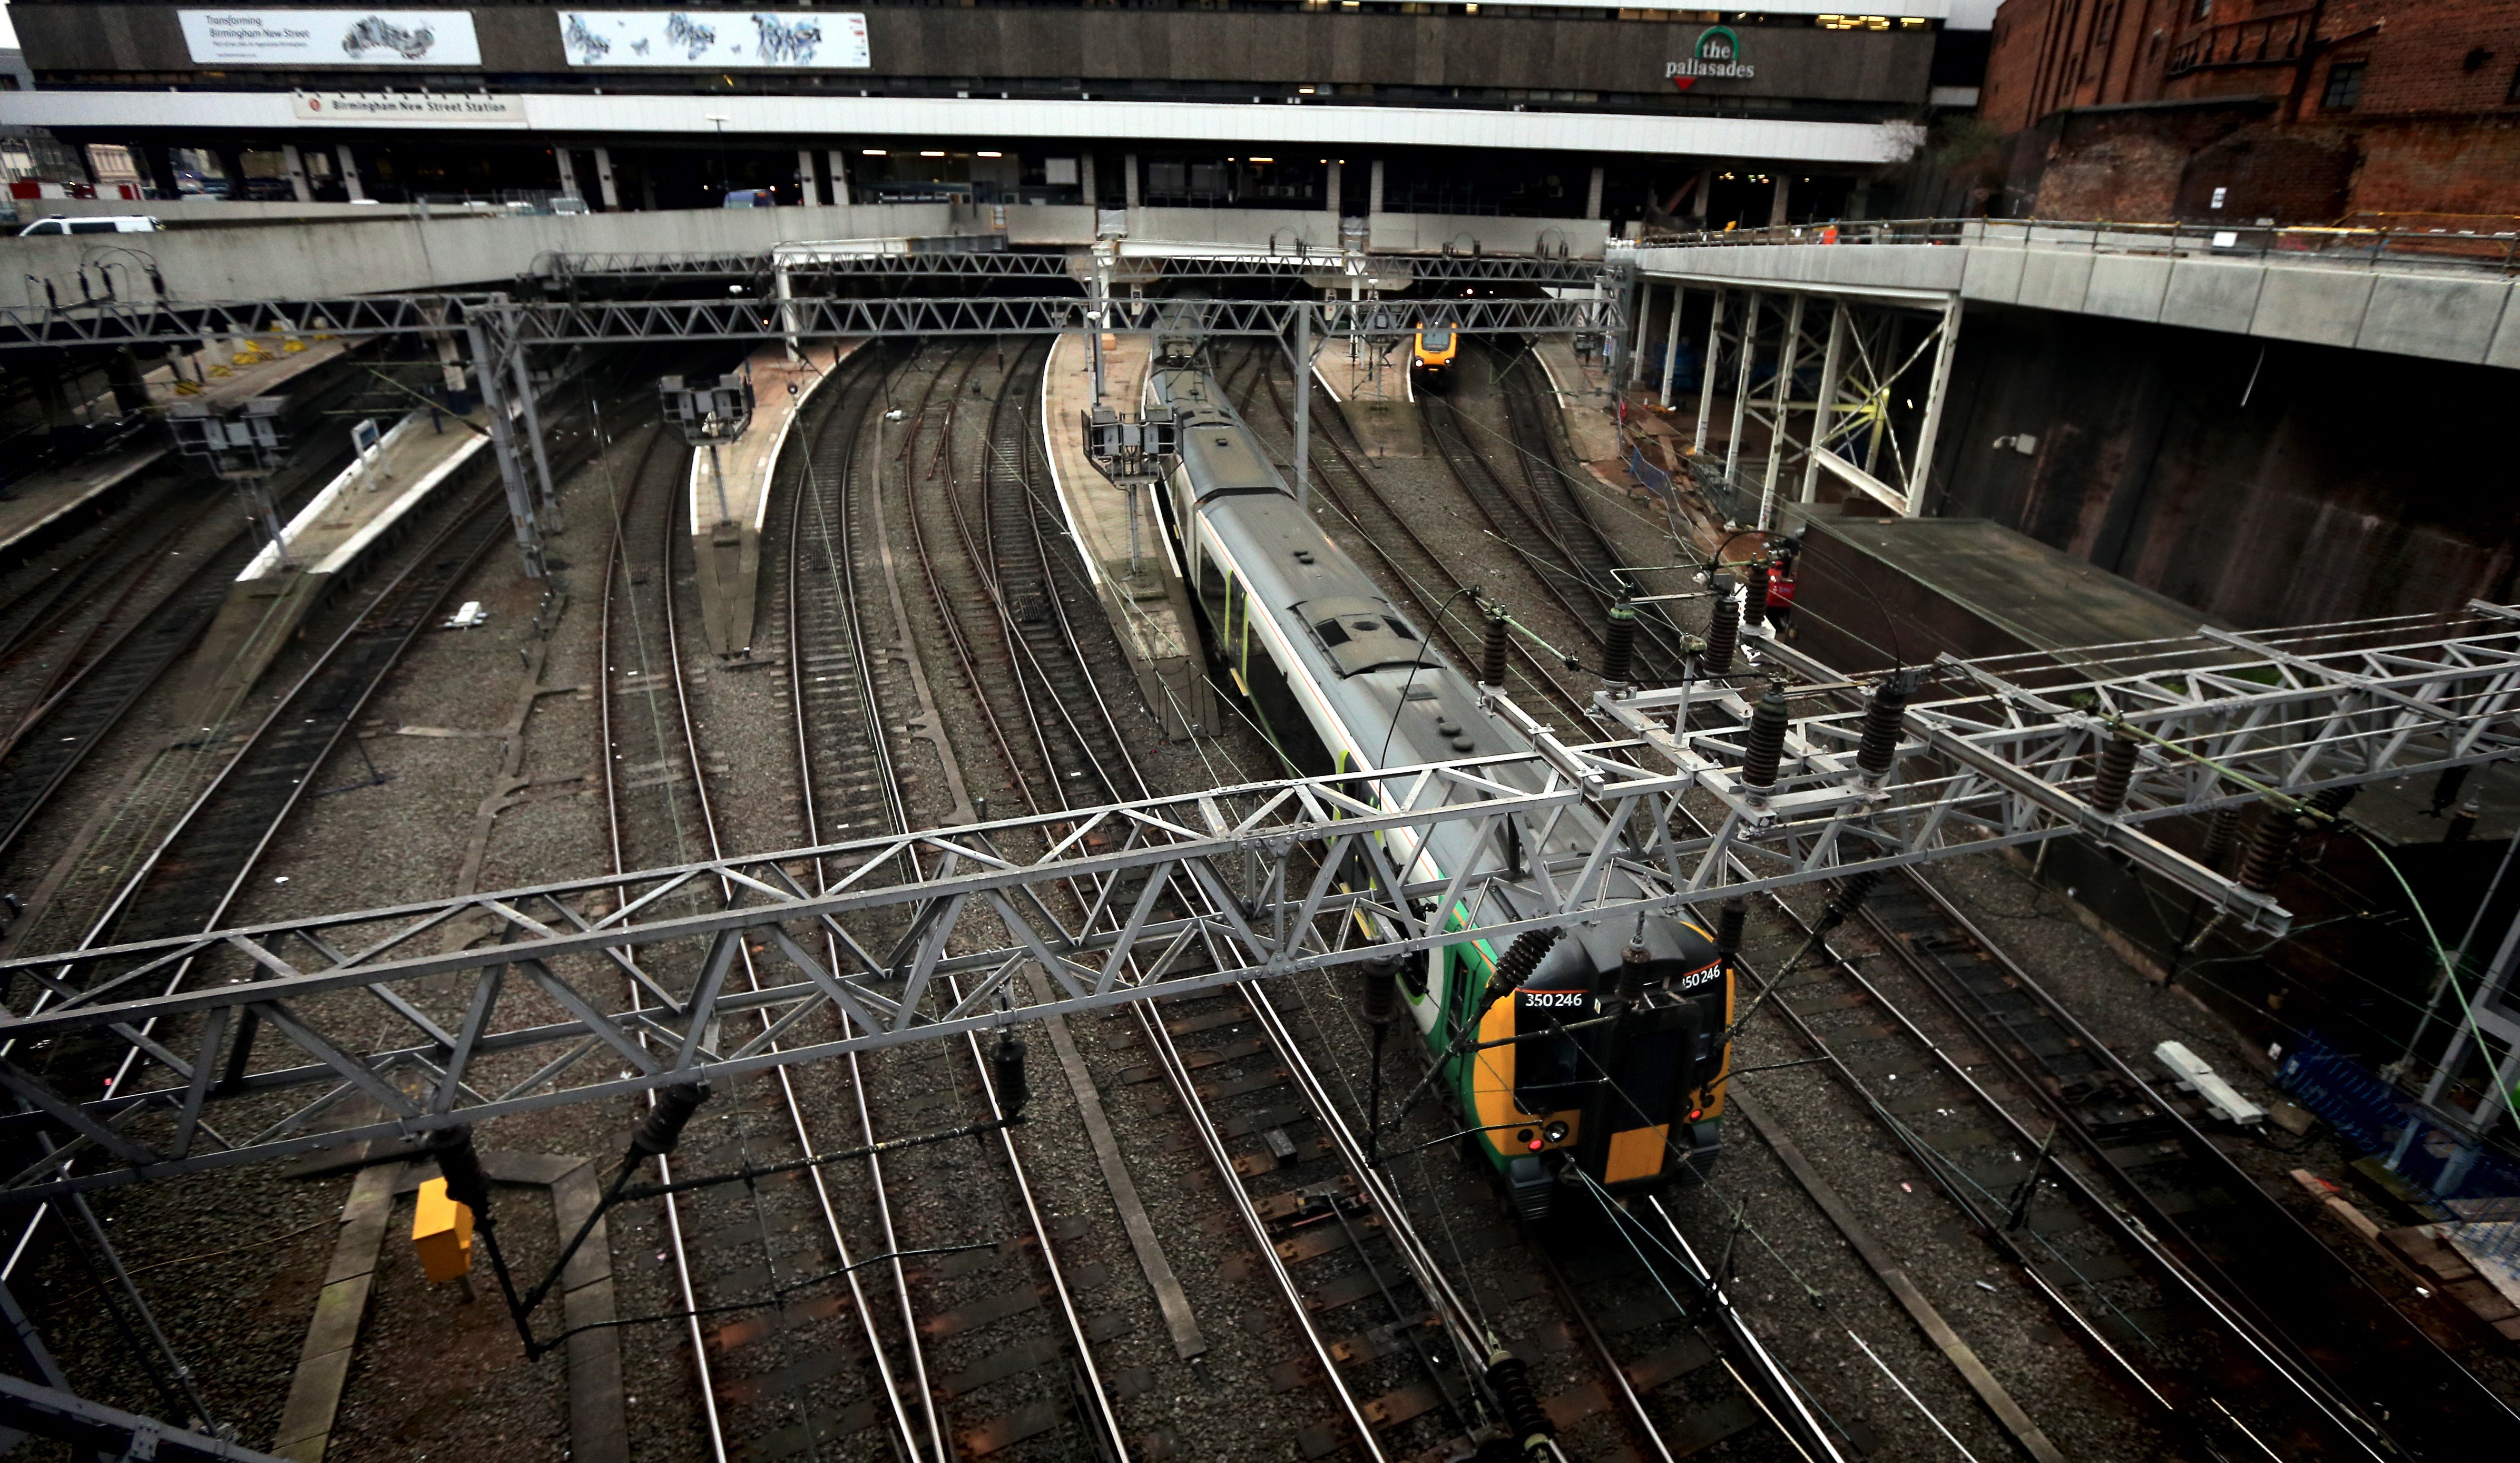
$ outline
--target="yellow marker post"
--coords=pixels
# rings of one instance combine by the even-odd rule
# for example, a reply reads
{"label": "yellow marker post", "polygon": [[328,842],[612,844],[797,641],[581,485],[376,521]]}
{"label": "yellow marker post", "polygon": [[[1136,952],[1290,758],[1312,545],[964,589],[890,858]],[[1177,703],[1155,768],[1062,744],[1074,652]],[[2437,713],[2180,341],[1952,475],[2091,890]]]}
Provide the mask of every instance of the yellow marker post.
{"label": "yellow marker post", "polygon": [[469,1208],[448,1198],[446,1181],[443,1177],[427,1180],[418,1191],[412,1238],[429,1281],[439,1282],[466,1277],[471,1270],[473,1217]]}

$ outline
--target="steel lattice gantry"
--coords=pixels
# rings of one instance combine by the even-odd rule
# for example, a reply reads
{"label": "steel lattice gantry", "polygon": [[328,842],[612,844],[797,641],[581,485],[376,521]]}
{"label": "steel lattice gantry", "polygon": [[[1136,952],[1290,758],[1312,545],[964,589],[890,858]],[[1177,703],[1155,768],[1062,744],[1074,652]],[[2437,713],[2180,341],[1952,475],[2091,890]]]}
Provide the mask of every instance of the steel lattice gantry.
{"label": "steel lattice gantry", "polygon": [[675,342],[696,339],[811,339],[1034,334],[1089,330],[1214,335],[1398,337],[1434,323],[1481,332],[1619,334],[1621,302],[1612,297],[1449,300],[1150,300],[1078,296],[854,298],[789,294],[783,273],[779,298],[620,301],[518,300],[500,292],[357,296],[323,299],[205,302],[105,300],[63,309],[0,308],[0,360],[11,350],[195,343],[209,337],[419,335],[443,340],[460,332],[468,340],[526,573],[543,577],[543,522],[556,519],[559,501],[534,411],[527,352],[534,347]]}
{"label": "steel lattice gantry", "polygon": [[[871,299],[802,296],[783,301],[708,299],[604,302],[516,300],[500,293],[452,293],[255,301],[110,301],[60,310],[0,308],[0,351],[40,346],[99,346],[196,341],[207,335],[382,335],[481,327],[499,350],[548,345],[622,344],[711,337],[753,339],[1050,333],[1089,328],[1098,306],[1082,296],[985,298],[913,297]],[[1425,324],[1450,322],[1476,333],[1599,333],[1619,327],[1618,301],[1600,298],[1483,299],[1454,301],[1109,300],[1102,329],[1285,336],[1308,310],[1317,335],[1405,336]]]}
{"label": "steel lattice gantry", "polygon": [[[2402,618],[2243,638],[2227,634],[1937,666],[1937,692],[1909,709],[1902,761],[1881,786],[1867,787],[1854,765],[1862,713],[1829,709],[1791,720],[1782,777],[1764,798],[1740,785],[1748,707],[1736,690],[1703,684],[1597,699],[1615,739],[1571,745],[1496,696],[1492,712],[1533,732],[1529,754],[1253,784],[836,845],[1,962],[0,1080],[23,1107],[0,1124],[25,1165],[0,1184],[0,1200],[22,1201],[382,1136],[410,1135],[535,1109],[1414,950],[1604,920],[2073,833],[2090,835],[2250,927],[2283,930],[2283,909],[2147,835],[2146,822],[2232,803],[2505,758],[2520,752],[2520,610],[2479,604],[2458,618]],[[1528,861],[1548,907],[1517,921],[1491,899],[1496,871],[1434,871],[1411,857],[1445,822],[1557,853]],[[2123,804],[2105,813],[2087,797],[2101,737],[2135,741],[2139,752]],[[1815,691],[1846,685],[1827,669],[1755,637],[1769,669],[1793,668]],[[315,1132],[341,1102],[364,1094],[384,1119]],[[104,1096],[68,1086],[136,1052],[132,1075]],[[1642,881],[1642,897],[1605,894],[1613,866]],[[761,989],[728,979],[748,945]]]}
{"label": "steel lattice gantry", "polygon": [[[796,276],[993,279],[1080,279],[1091,270],[1091,248],[974,247],[975,237],[957,236],[942,240],[878,239],[786,244],[764,251],[679,253],[552,253],[537,259],[535,273],[550,279],[663,280],[679,276],[765,278],[782,268]],[[1529,255],[1380,254],[1315,249],[1268,250],[1121,240],[1113,252],[1124,265],[1173,279],[1286,279],[1336,271],[1435,283],[1588,288],[1600,283],[1609,268],[1598,260]]]}
{"label": "steel lattice gantry", "polygon": [[[1716,427],[1718,392],[1730,392],[1731,402],[1720,473],[1744,521],[1771,527],[1780,492],[1806,504],[1815,500],[1822,473],[1909,517],[1923,513],[1962,310],[1958,292],[1778,280],[1771,283],[1657,273],[1640,278],[1641,302],[1659,285],[1669,288],[1669,321],[1658,358],[1640,338],[1630,361],[1631,381],[1645,382],[1658,371],[1660,405],[1673,407],[1684,293],[1693,288],[1710,296],[1692,442],[1703,464]],[[1634,312],[1640,333],[1649,312],[1642,306]]]}

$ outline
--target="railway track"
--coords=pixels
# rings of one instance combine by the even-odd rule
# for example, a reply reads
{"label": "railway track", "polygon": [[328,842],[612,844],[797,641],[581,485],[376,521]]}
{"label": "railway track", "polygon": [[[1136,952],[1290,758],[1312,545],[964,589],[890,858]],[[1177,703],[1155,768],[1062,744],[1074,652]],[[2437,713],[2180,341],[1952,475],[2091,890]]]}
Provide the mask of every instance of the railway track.
{"label": "railway track", "polygon": [[[1785,1016],[1936,1176],[1978,1233],[2025,1273],[2106,1368],[2172,1417],[2202,1419],[2213,1445],[2250,1450],[2253,1431],[2308,1456],[2370,1457],[2376,1417],[2399,1419],[2386,1430],[2420,1439],[2441,1415],[2411,1398],[2465,1394],[2478,1416],[2509,1415],[2456,1364],[2340,1264],[2213,1141],[2043,994],[2024,970],[1923,881],[1905,877],[1867,908],[1866,918],[1924,993],[1949,1029],[1935,1037],[1906,1021],[1878,1022],[1877,990],[1829,990],[1822,1013],[1784,1008]],[[2048,1128],[2056,1124],[2082,1151],[2072,1170],[2054,1162],[2019,1226],[2011,1226],[2023,1160],[2037,1155]],[[1876,1089],[1891,1030],[1911,1043],[1895,1094]],[[1814,1020],[1880,1035],[1859,1039],[1850,1062],[1825,1041]],[[1986,1073],[1960,1070],[1941,1054],[1938,1040],[1974,1052]],[[1517,441],[1539,434],[1527,405],[1514,416]]]}
{"label": "railway track", "polygon": [[[2071,1148],[2045,1170],[2051,1176],[2022,1215],[2020,1230],[2044,1250],[2071,1253],[2094,1229],[2127,1229],[2155,1255],[2155,1268],[2182,1278],[2159,1312],[2114,1316],[2146,1347],[2211,1325],[2247,1351],[2230,1369],[2211,1365],[2187,1379],[2244,1377],[2255,1360],[2263,1396],[2333,1430],[2325,1456],[2450,1455],[2493,1433],[2520,1440],[2520,1420],[2266,1192],[2204,1127],[2200,1105],[2158,1089],[2086,1027],[1930,880],[1911,873],[1878,893],[1864,908],[1865,921],[1935,1006],[1989,1057],[1997,1091],[2018,1092]],[[2056,1201],[2097,1192],[2112,1201],[2112,1224],[2091,1224]],[[2315,1428],[2304,1423],[2294,1451],[2308,1457]],[[2245,1417],[2240,1408],[2217,1396],[2221,1409]]]}
{"label": "railway track", "polygon": [[[1069,1255],[1088,1239],[1080,1223],[1052,1217],[1033,1191],[1010,1131],[986,1137],[1001,1161],[974,1167],[961,1144],[913,1147],[868,1162],[859,1184],[814,1170],[794,1183],[692,1190],[669,1218],[668,1239],[685,1281],[692,1330],[711,1445],[717,1457],[1097,1457],[1120,1453],[1076,1294],[1101,1282],[1102,1267]],[[911,825],[912,759],[899,692],[927,700],[909,643],[900,562],[888,548],[884,475],[896,476],[909,514],[948,511],[922,501],[954,490],[941,476],[947,412],[936,371],[897,438],[867,428],[891,397],[888,362],[855,365],[792,442],[783,585],[793,755],[806,831],[816,839]],[[988,1052],[924,1043],[821,1068],[749,1079],[704,1107],[681,1161],[691,1171],[731,1171],[1002,1117]],[[676,712],[617,762],[677,743],[689,790],[671,819],[703,850],[716,847],[703,716],[671,637],[647,666],[608,677],[613,683],[675,685]]]}
{"label": "railway track", "polygon": [[[43,603],[13,626],[0,669],[19,687],[11,708],[20,719],[0,742],[0,859],[20,842],[54,796],[145,693],[167,676],[214,617],[255,548],[241,519],[224,534],[199,532],[233,507],[224,488],[213,486],[189,512],[175,496],[156,498],[142,511],[166,511],[170,520],[160,532],[136,534],[47,579]],[[285,506],[332,473],[340,451],[331,449],[295,459],[276,480],[275,495]],[[101,607],[67,592],[86,586],[115,586]],[[46,658],[39,669],[26,664],[40,654]],[[82,613],[87,624],[71,628]]]}
{"label": "railway track", "polygon": [[[433,620],[449,592],[500,543],[504,522],[494,487],[439,517],[435,534],[369,600],[346,628],[232,752],[197,798],[181,812],[111,898],[86,933],[83,945],[196,931],[219,921],[329,756],[413,638]],[[137,1058],[126,1043],[119,1054],[94,1042],[64,1041],[14,1058],[68,1090],[112,1090]],[[33,1212],[11,1248],[11,1268],[23,1260],[52,1206]],[[241,1070],[254,1036],[250,1017],[236,1037],[231,1070]],[[168,971],[161,990],[172,994],[190,977],[194,963],[187,959]],[[22,1165],[35,1155],[22,1151],[12,1158]],[[190,1033],[176,1042],[190,1048]]]}
{"label": "railway track", "polygon": [[[483,489],[440,516],[436,531],[405,566],[376,592],[354,619],[242,741],[112,897],[88,929],[81,945],[153,939],[211,927],[225,913],[265,850],[394,662],[428,624],[452,588],[498,543],[497,493]],[[85,1071],[93,1055],[82,1043],[63,1041],[31,1063],[75,1090],[94,1084]]]}
{"label": "railway track", "polygon": [[[1058,698],[1090,699],[1084,683],[1052,673],[1034,654],[1051,602],[1046,562],[1032,534],[1028,486],[1037,462],[1021,415],[1009,409],[1037,389],[1045,352],[1023,345],[988,399],[980,470],[970,471],[956,444],[955,427],[982,360],[984,346],[974,341],[935,367],[905,432],[899,501],[934,619],[1014,793],[1035,807],[1101,799],[1106,759],[1126,755],[1112,742],[1100,742]],[[1001,1129],[996,1144],[1007,1188],[999,1200],[1021,1247],[976,1278],[938,1273],[931,1305],[943,1312],[923,1328],[940,1346],[940,1362],[984,1385],[964,1386],[953,1398],[970,1410],[991,1409],[985,1421],[957,1434],[967,1453],[1118,1458],[1130,1454],[1097,1351],[1099,1320],[1086,1315],[1083,1295],[1110,1278],[1109,1259],[1095,1259],[1103,1237],[1081,1217],[1054,1224],[1030,1168],[1012,1133]],[[1038,1272],[1008,1290],[1010,1260],[1028,1260]],[[962,1043],[975,1072],[986,1068],[975,1037]],[[1035,617],[1019,622],[1007,607],[1012,593]],[[930,1186],[954,1183],[946,1172],[930,1169]],[[958,783],[971,786],[968,764],[959,764]],[[947,981],[945,999],[960,1000],[961,988]]]}
{"label": "railway track", "polygon": [[[1462,624],[1437,612],[1464,600],[1474,588],[1423,538],[1366,468],[1343,421],[1334,412],[1318,421],[1311,439],[1329,455],[1315,461],[1315,482],[1335,511],[1349,522],[1385,572],[1385,582],[1417,609],[1417,619],[1441,635],[1461,666],[1477,665],[1480,649]],[[1585,699],[1561,679],[1561,668],[1542,658],[1525,640],[1512,641],[1512,661],[1522,686],[1568,712],[1578,725],[1589,725],[1591,714]],[[1281,428],[1280,445],[1290,443],[1293,413],[1288,392],[1264,351],[1251,352]],[[1512,576],[1538,584],[1543,578],[1527,564],[1517,563]],[[1253,403],[1247,391],[1238,408]]]}
{"label": "railway track", "polygon": [[[1566,480],[1548,418],[1533,416],[1530,402],[1518,400],[1528,382],[1527,352],[1499,361],[1506,353],[1482,345],[1478,357],[1487,364],[1508,409],[1504,448],[1511,464],[1501,468],[1481,442],[1499,434],[1468,418],[1451,394],[1421,397],[1422,414],[1439,455],[1503,545],[1507,545],[1548,595],[1598,645],[1607,610],[1632,578]],[[1658,604],[1639,607],[1638,668],[1649,680],[1677,680],[1686,661],[1681,635]]]}
{"label": "railway track", "polygon": [[[0,606],[0,669],[14,669],[46,636],[94,609],[89,591],[119,584],[128,595],[134,579],[185,534],[217,510],[223,497],[162,463],[119,513],[109,515],[7,576],[19,582]],[[135,534],[125,516],[145,525]]]}
{"label": "railway track", "polygon": [[[1815,960],[1778,976],[1770,1007],[1890,1138],[1932,1177],[1968,1233],[2016,1269],[2079,1345],[2169,1432],[2218,1455],[2350,1458],[2446,1456],[2481,1425],[2512,1433],[2520,1419],[2340,1261],[2233,1161],[2226,1145],[2200,1129],[2197,1105],[2162,1094],[2068,1011],[1925,877],[1894,873],[1857,910],[1873,952],[1813,944]],[[1814,939],[1813,915],[1773,893],[1766,898],[1796,944]]]}
{"label": "railway track", "polygon": [[[1731,1399],[1746,1421],[1706,1431],[1702,1441],[1666,1444],[1662,1420],[1700,1409],[1688,1387],[1673,1386],[1720,1351],[1702,1342],[1687,1364],[1663,1355],[1646,1390],[1663,1392],[1660,1417],[1630,1383],[1588,1320],[1551,1322],[1577,1304],[1572,1291],[1549,1295],[1542,1262],[1474,1178],[1428,1197],[1443,1246],[1458,1260],[1466,1249],[1482,1260],[1455,1275],[1418,1230],[1397,1181],[1372,1162],[1361,1139],[1363,1099],[1351,1090],[1347,1113],[1306,1050],[1324,1044],[1307,1012],[1287,1010],[1256,985],[1131,1009],[1112,1022],[1135,1031],[1106,1039],[1148,1055],[1122,1082],[1161,1082],[1220,1177],[1252,1249],[1245,1275],[1265,1275],[1295,1327],[1301,1352],[1273,1374],[1273,1387],[1319,1387],[1329,1395],[1328,1416],[1297,1430],[1294,1441],[1307,1458],[1340,1453],[1376,1458],[1440,1455],[1476,1436],[1497,1417],[1497,1400],[1477,1384],[1498,1320],[1542,1339],[1521,1361],[1534,1365],[1550,1416],[1588,1456],[1595,1444],[1676,1458],[1756,1425],[1766,1413],[1743,1382]],[[1390,511],[1369,475],[1326,432],[1334,459],[1325,477]],[[1403,534],[1429,570],[1442,565],[1421,541]],[[1578,1351],[1578,1333],[1597,1337],[1593,1352]],[[1385,566],[1405,580],[1395,554],[1384,554]],[[1795,1455],[1778,1428],[1779,1456]],[[1535,662],[1542,686],[1556,685]]]}

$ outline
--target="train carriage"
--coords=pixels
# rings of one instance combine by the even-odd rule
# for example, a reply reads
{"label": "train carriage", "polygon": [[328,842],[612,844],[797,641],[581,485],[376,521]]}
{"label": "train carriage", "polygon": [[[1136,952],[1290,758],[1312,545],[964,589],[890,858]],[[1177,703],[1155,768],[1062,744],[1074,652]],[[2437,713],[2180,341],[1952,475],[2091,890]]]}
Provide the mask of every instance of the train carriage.
{"label": "train carriage", "polygon": [[[1614,1193],[1703,1176],[1718,1153],[1733,983],[1707,931],[1682,918],[1660,917],[1574,928],[1513,958],[1485,940],[1465,940],[1403,966],[1404,1003],[1442,1068],[1441,1084],[1486,1160],[1528,1219],[1545,1217],[1560,1184],[1597,1184]],[[1148,395],[1178,413],[1182,459],[1163,509],[1213,650],[1288,767],[1313,776],[1528,750],[1521,737],[1484,713],[1476,687],[1309,517],[1210,377],[1195,367],[1157,369]],[[1562,853],[1590,847],[1597,815],[1581,809],[1560,821],[1550,850],[1525,850],[1455,823],[1420,846],[1386,846],[1413,881],[1502,870],[1480,923],[1521,917],[1542,908],[1539,892],[1516,874],[1534,852]],[[1500,966],[1527,966],[1508,998],[1492,998]],[[1445,927],[1462,928],[1468,909],[1444,910]],[[1546,1034],[1611,1011],[1621,1019]]]}

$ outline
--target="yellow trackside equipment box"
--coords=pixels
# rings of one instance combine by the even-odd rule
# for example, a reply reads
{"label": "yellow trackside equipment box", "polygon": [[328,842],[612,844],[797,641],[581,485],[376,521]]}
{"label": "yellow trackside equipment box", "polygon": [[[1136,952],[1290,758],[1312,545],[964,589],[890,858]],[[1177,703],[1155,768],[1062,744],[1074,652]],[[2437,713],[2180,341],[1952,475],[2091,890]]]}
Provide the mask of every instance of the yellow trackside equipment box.
{"label": "yellow trackside equipment box", "polygon": [[471,1269],[473,1217],[469,1208],[448,1198],[446,1181],[443,1177],[427,1180],[418,1191],[412,1239],[430,1282],[442,1282],[467,1275]]}

